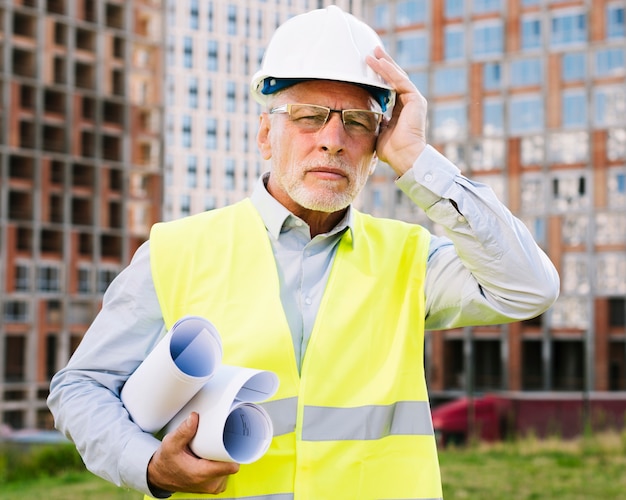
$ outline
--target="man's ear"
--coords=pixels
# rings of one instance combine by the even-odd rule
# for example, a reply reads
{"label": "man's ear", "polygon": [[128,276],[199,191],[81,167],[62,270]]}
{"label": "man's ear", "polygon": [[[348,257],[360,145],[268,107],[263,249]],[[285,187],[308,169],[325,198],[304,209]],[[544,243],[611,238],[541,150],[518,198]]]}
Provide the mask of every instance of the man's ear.
{"label": "man's ear", "polygon": [[373,175],[374,172],[378,163],[378,158],[376,154],[377,153],[374,153],[370,164],[369,174],[370,176]]}
{"label": "man's ear", "polygon": [[271,121],[268,113],[262,113],[259,118],[259,128],[257,134],[257,145],[260,152],[264,160],[268,160],[272,157],[271,149],[270,131],[271,129]]}

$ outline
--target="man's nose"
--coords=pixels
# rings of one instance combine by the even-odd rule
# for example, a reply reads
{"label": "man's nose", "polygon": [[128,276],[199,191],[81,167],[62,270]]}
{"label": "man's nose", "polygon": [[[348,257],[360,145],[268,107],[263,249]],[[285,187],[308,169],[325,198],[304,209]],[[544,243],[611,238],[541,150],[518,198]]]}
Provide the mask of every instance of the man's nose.
{"label": "man's nose", "polygon": [[330,115],[327,121],[320,131],[318,132],[320,144],[320,148],[326,152],[336,154],[343,150],[345,140],[347,134],[343,124],[341,112],[337,111],[331,111]]}

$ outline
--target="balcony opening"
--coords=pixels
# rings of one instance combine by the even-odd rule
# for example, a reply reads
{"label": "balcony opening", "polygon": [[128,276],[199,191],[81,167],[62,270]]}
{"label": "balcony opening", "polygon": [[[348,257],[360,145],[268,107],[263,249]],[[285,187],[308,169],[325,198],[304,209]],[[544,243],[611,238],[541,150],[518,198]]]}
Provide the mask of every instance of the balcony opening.
{"label": "balcony opening", "polygon": [[66,111],[66,94],[62,92],[46,89],[44,92],[44,111],[48,113],[52,113],[57,114],[64,115]]}
{"label": "balcony opening", "polygon": [[120,137],[107,135],[102,135],[102,157],[107,160],[116,161],[122,161],[121,139]]}
{"label": "balcony opening", "polygon": [[97,22],[97,8],[95,0],[84,0],[83,7],[84,19],[85,21],[94,23]]}
{"label": "balcony opening", "polygon": [[17,236],[16,247],[18,251],[32,253],[33,237],[33,233],[31,228],[27,227],[18,227],[17,232]]}
{"label": "balcony opening", "polygon": [[609,390],[614,391],[626,391],[626,341],[615,340],[609,343],[609,364],[608,368],[609,372]]}
{"label": "balcony opening", "polygon": [[55,223],[63,223],[63,197],[55,194],[56,195],[51,195],[49,200],[50,206],[50,210],[49,214],[50,218],[50,222]]}
{"label": "balcony opening", "polygon": [[91,257],[93,252],[93,235],[90,233],[79,233],[78,251],[81,256]]}
{"label": "balcony opening", "polygon": [[36,89],[29,85],[21,85],[19,92],[19,102],[21,109],[26,110],[35,111],[36,103]]}
{"label": "balcony opening", "polygon": [[18,48],[14,48],[12,53],[13,74],[24,77],[33,78],[36,76],[36,57],[34,51],[31,51]]}
{"label": "balcony opening", "polygon": [[95,181],[94,167],[90,165],[82,164],[72,164],[72,186],[77,187],[86,187],[92,189],[94,188],[94,179]]}
{"label": "balcony opening", "polygon": [[81,131],[81,155],[84,157],[95,157],[95,136],[92,132],[88,131]]}
{"label": "balcony opening", "polygon": [[67,83],[67,70],[66,61],[64,57],[60,56],[55,56],[53,64],[53,73],[54,83],[63,84]]}
{"label": "balcony opening", "polygon": [[124,13],[123,6],[119,5],[111,4],[107,3],[105,9],[105,20],[106,26],[119,29],[124,29]]}
{"label": "balcony opening", "polygon": [[106,122],[122,126],[124,125],[124,107],[122,104],[110,101],[103,101],[103,120]]}
{"label": "balcony opening", "polygon": [[114,58],[119,59],[124,59],[125,45],[124,39],[120,38],[122,37],[115,36],[113,39],[113,49],[112,54]]}
{"label": "balcony opening", "polygon": [[107,234],[101,236],[101,253],[103,257],[108,257],[115,258],[119,260],[122,256],[122,237],[115,235],[105,235]]}
{"label": "balcony opening", "polygon": [[82,50],[94,53],[96,52],[96,36],[95,32],[87,29],[77,28],[75,34],[75,39],[76,49]]}
{"label": "balcony opening", "polygon": [[484,390],[484,391],[501,389],[503,384],[502,377],[503,370],[500,350],[501,344],[500,340],[476,340],[474,343],[475,354],[474,355],[474,385],[476,390]]}
{"label": "balcony opening", "polygon": [[445,369],[444,381],[445,389],[454,390],[465,389],[465,359],[462,339],[444,340],[444,371]]}
{"label": "balcony opening", "polygon": [[111,201],[108,205],[109,227],[112,228],[122,228],[123,223],[122,210],[122,204],[117,201]]}
{"label": "balcony opening", "polygon": [[19,126],[19,146],[23,148],[31,149],[35,149],[36,139],[36,126],[33,122],[25,121],[20,121]]}
{"label": "balcony opening", "polygon": [[67,44],[67,33],[68,33],[66,25],[55,21],[54,28],[54,43],[59,46],[65,47]]}
{"label": "balcony opening", "polygon": [[75,83],[77,87],[84,89],[95,89],[96,78],[95,77],[95,70],[93,65],[88,63],[78,61],[75,64]]}
{"label": "balcony opening", "polygon": [[112,71],[112,88],[111,90],[112,94],[119,96],[125,96],[124,74],[122,70],[116,69]]}
{"label": "balcony opening", "polygon": [[33,199],[32,192],[10,191],[8,200],[9,202],[9,209],[8,211],[9,219],[26,221],[33,219]]}
{"label": "balcony opening", "polygon": [[109,169],[109,189],[112,191],[121,193],[123,190],[123,180],[124,178],[122,170],[116,169]]}
{"label": "balcony opening", "polygon": [[34,159],[30,157],[18,155],[9,155],[9,177],[15,179],[34,180]]}
{"label": "balcony opening", "polygon": [[56,160],[52,160],[50,164],[50,183],[63,186],[65,176],[64,173],[65,169],[65,165],[63,162]]}
{"label": "balcony opening", "polygon": [[36,37],[36,24],[37,19],[33,16],[17,12],[14,12],[13,21],[13,34],[19,36],[30,38],[34,40]]}
{"label": "balcony opening", "polygon": [[65,137],[65,128],[63,127],[48,125],[44,125],[43,130],[43,148],[45,151],[58,152],[66,152]]}
{"label": "balcony opening", "polygon": [[81,116],[83,119],[92,121],[96,119],[96,102],[95,98],[83,96],[81,99]]}
{"label": "balcony opening", "polygon": [[47,0],[46,6],[46,10],[51,13],[62,14],[66,14],[66,9],[65,0]]}
{"label": "balcony opening", "polygon": [[43,229],[41,232],[40,248],[41,252],[48,253],[52,253],[60,255],[64,254],[63,253],[63,235],[62,231],[58,230],[47,229]]}
{"label": "balcony opening", "polygon": [[92,198],[72,198],[72,223],[78,225],[93,225],[92,206]]}

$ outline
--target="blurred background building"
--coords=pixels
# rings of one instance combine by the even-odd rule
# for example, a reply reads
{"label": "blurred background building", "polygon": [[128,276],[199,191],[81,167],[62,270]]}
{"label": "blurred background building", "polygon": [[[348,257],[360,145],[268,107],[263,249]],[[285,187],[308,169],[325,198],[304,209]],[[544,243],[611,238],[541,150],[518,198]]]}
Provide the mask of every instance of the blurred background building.
{"label": "blurred background building", "polygon": [[[151,223],[223,206],[247,196],[260,173],[267,168],[255,150],[259,107],[249,95],[248,84],[274,28],[293,15],[333,2],[308,0],[1,0],[0,7],[0,419],[15,428],[52,426],[45,402],[50,376],[65,364],[98,309],[104,289],[129,260],[137,246],[147,238]],[[431,0],[347,0],[334,3],[369,22],[429,101],[429,140],[472,178],[489,184],[530,229],[561,271],[562,295],[552,310],[534,320],[500,326],[427,333],[425,362],[434,401],[492,390],[589,391],[626,391],[626,48],[624,0]],[[394,186],[392,170],[381,164],[358,203],[362,211],[417,222],[439,232]]]}

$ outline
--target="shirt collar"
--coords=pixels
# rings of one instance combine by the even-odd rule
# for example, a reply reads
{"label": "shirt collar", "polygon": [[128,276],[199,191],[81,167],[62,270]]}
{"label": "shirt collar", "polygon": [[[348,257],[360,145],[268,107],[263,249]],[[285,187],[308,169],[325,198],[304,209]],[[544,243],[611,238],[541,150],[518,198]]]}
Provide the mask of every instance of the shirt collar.
{"label": "shirt collar", "polygon": [[[250,197],[252,203],[260,215],[264,223],[267,230],[276,241],[279,238],[281,231],[286,224],[290,224],[292,220],[301,220],[293,214],[272,196],[267,190],[266,183],[269,176],[269,172],[265,172],[257,181]],[[351,205],[349,206],[345,216],[327,235],[332,235],[349,229],[349,237],[351,242],[354,243],[354,213]],[[306,224],[303,220],[302,224]]]}

